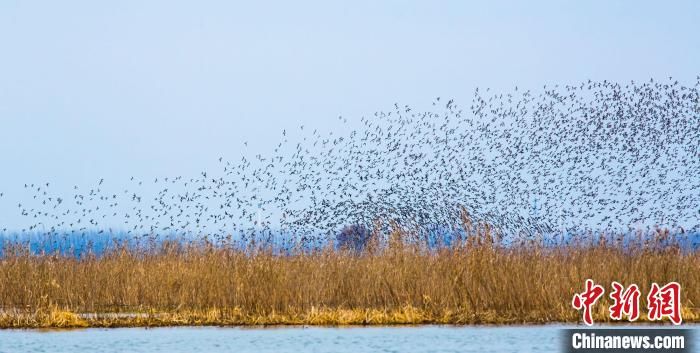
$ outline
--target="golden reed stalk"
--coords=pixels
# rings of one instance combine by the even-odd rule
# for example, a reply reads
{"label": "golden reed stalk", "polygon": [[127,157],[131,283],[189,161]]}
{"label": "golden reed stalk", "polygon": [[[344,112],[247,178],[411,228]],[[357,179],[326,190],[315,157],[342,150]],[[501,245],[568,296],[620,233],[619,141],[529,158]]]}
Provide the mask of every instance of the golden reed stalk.
{"label": "golden reed stalk", "polygon": [[672,281],[681,283],[684,322],[700,322],[700,257],[697,252],[684,252],[676,247],[640,246],[632,249],[600,243],[593,246],[574,245],[546,247],[531,243],[499,247],[486,227],[469,236],[467,241],[445,248],[430,250],[403,240],[402,232],[391,232],[385,245],[372,244],[362,253],[335,250],[330,246],[324,250],[288,255],[276,255],[263,250],[253,252],[205,245],[181,245],[165,243],[155,251],[139,251],[121,247],[100,256],[89,256],[79,259],[69,256],[32,254],[24,248],[6,246],[5,255],[0,261],[0,327],[47,327],[205,325],[265,325],[288,324],[326,325],[367,324],[477,324],[579,322],[582,316],[570,305],[573,294],[583,290],[585,279],[590,278],[606,288],[605,296],[596,306],[596,322],[608,321],[607,311],[611,281],[617,281],[625,285],[637,283],[642,291],[640,310],[645,320],[646,295],[652,282],[663,284]]}

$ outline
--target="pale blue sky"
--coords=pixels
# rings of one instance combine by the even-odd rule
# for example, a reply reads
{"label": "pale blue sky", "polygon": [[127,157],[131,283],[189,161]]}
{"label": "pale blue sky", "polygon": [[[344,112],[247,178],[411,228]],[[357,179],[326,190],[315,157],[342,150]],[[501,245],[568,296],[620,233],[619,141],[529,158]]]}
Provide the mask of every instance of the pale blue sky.
{"label": "pale blue sky", "polygon": [[[476,86],[500,89],[541,86],[546,83],[575,83],[589,78],[625,81],[673,76],[684,82],[693,82],[700,69],[700,6],[697,1],[601,1],[503,2],[431,1],[263,2],[144,0],[130,1],[45,1],[4,0],[0,5],[0,190],[8,198],[26,182],[52,182],[59,185],[90,184],[102,177],[117,180],[135,176],[191,175],[215,165],[219,156],[237,160],[244,140],[250,141],[250,151],[266,151],[278,141],[281,131],[301,124],[332,130],[339,114],[354,119],[393,106],[393,102],[422,106],[437,96],[452,97],[467,106]],[[7,208],[1,208],[0,222],[9,223]]]}

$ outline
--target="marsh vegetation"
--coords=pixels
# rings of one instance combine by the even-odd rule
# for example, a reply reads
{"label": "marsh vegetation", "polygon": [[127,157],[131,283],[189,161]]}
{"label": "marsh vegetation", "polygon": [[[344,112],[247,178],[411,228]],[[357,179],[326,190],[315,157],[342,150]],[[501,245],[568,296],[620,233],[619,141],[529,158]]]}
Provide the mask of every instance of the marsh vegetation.
{"label": "marsh vegetation", "polygon": [[[488,226],[478,225],[448,246],[428,246],[398,228],[383,234],[376,228],[362,248],[339,247],[331,243],[316,249],[295,248],[284,254],[262,244],[245,248],[202,242],[162,242],[150,248],[139,248],[117,243],[99,255],[87,253],[80,257],[55,253],[37,254],[18,244],[6,244],[4,257],[0,261],[0,327],[162,326],[167,325],[280,325],[293,324],[322,325],[425,324],[429,323],[466,324],[576,322],[581,316],[569,304],[574,293],[580,291],[587,277],[604,284],[617,281],[626,285],[636,282],[645,293],[652,282],[664,283],[676,280],[683,284],[682,298],[683,318],[687,323],[700,320],[700,270],[700,257],[697,251],[679,246],[682,235],[660,231],[622,242],[614,236],[603,236],[593,240],[582,237],[554,245],[531,240],[506,244],[491,232]],[[609,304],[607,294],[596,307],[595,320],[610,321],[605,310]]]}

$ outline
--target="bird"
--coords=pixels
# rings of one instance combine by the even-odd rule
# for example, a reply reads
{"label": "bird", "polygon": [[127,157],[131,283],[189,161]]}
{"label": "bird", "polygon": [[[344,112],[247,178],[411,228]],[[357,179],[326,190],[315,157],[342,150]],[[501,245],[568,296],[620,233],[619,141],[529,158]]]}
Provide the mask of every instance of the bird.
{"label": "bird", "polygon": [[269,142],[274,151],[265,153],[243,151],[240,160],[223,163],[225,152],[219,150],[217,167],[192,176],[130,177],[131,185],[114,193],[102,177],[97,186],[74,186],[72,192],[62,193],[49,183],[22,183],[27,196],[17,201],[19,214],[26,223],[25,230],[45,229],[51,235],[95,232],[105,237],[110,222],[139,237],[163,237],[177,232],[184,236],[212,237],[220,242],[232,235],[241,240],[272,239],[283,233],[290,244],[297,240],[312,244],[328,241],[350,229],[359,234],[382,223],[380,227],[401,226],[421,238],[465,236],[462,223],[467,213],[475,226],[488,223],[500,237],[534,237],[538,234],[566,234],[629,229],[631,225],[665,224],[687,232],[699,231],[700,171],[700,78],[692,85],[673,80],[622,83],[590,80],[566,84],[544,85],[529,91],[517,86],[512,90],[475,89],[470,102],[463,104],[456,98],[436,97],[427,110],[394,101],[385,109],[364,115],[357,121],[339,114],[336,129],[326,132],[319,127],[300,125],[299,130],[282,131],[282,140]]}

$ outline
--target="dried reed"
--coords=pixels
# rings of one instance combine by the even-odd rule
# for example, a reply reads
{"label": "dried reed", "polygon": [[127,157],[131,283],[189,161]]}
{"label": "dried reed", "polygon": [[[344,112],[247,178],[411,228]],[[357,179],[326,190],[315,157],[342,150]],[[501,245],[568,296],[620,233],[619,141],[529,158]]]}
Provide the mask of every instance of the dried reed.
{"label": "dried reed", "polygon": [[[649,244],[626,248],[602,242],[591,245],[573,244],[549,247],[533,242],[503,246],[491,235],[488,227],[483,227],[465,240],[447,247],[431,249],[406,240],[402,231],[392,231],[383,245],[372,241],[362,252],[329,248],[281,256],[261,249],[254,251],[206,245],[166,243],[147,252],[120,246],[100,256],[71,257],[54,254],[36,255],[21,247],[6,246],[0,265],[0,327],[42,327],[301,324],[316,325],[369,324],[416,324],[429,323],[462,324],[575,322],[582,316],[570,307],[573,294],[582,291],[585,279],[590,278],[606,287],[606,295],[596,306],[596,321],[605,321],[611,280],[627,285],[637,283],[646,294],[652,282],[663,283],[676,281],[682,284],[682,301],[684,321],[700,321],[700,257],[697,251],[685,251],[673,246],[654,247]],[[640,307],[643,314],[646,303],[644,293]]]}

